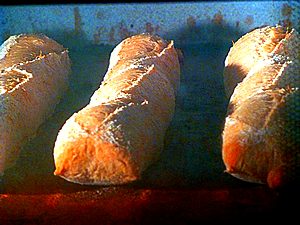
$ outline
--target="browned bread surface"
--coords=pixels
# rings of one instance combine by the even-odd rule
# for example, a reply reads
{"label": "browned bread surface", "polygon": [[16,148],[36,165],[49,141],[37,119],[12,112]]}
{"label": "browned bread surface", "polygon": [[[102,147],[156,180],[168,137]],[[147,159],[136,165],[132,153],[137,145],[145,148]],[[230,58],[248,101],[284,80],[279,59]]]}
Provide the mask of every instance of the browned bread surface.
{"label": "browned bread surface", "polygon": [[0,173],[14,164],[19,154],[21,148],[36,132],[38,128],[53,111],[64,91],[67,87],[70,70],[70,61],[68,55],[68,51],[61,45],[44,35],[35,35],[23,34],[21,35],[12,36],[4,42],[0,48],[0,139]]}
{"label": "browned bread surface", "polygon": [[299,88],[300,80],[299,73],[300,69],[299,56],[299,35],[295,29],[287,30],[281,26],[271,27],[267,26],[250,32],[238,40],[231,49],[227,57],[224,78],[227,94],[231,96],[223,134],[223,148],[222,153],[227,172],[241,179],[252,182],[267,183],[271,187],[277,188],[296,179],[300,164],[299,127],[300,105]]}
{"label": "browned bread surface", "polygon": [[172,41],[167,42],[159,37],[145,34],[140,34],[125,39],[115,48],[111,54],[109,67],[99,89],[95,91],[88,105],[70,117],[63,126],[58,135],[54,149],[54,156],[56,169],[54,173],[69,181],[82,184],[102,184],[106,185],[127,183],[139,179],[143,171],[158,158],[163,147],[163,142],[165,133],[173,116],[175,105],[175,96],[180,80],[180,71],[177,53]]}

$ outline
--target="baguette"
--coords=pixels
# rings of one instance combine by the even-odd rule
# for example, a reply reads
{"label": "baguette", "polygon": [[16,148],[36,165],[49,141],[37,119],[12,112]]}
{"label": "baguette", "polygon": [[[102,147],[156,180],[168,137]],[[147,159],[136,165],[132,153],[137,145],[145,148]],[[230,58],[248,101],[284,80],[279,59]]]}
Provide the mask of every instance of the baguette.
{"label": "baguette", "polygon": [[280,26],[267,26],[262,28],[258,28],[248,33],[239,39],[230,50],[225,62],[224,76],[225,90],[230,99],[223,134],[223,140],[222,157],[228,173],[240,179],[250,182],[267,184],[271,188],[280,188],[295,182],[299,176],[300,156],[299,134],[300,106],[300,95],[299,91],[300,81],[299,73],[300,69],[299,54],[300,50],[299,43],[299,35],[295,29],[288,30]]}
{"label": "baguette", "polygon": [[54,147],[55,174],[71,182],[89,185],[112,185],[128,183],[140,179],[143,171],[158,158],[163,147],[165,133],[173,116],[175,107],[175,96],[180,82],[180,68],[178,56],[172,40],[169,43],[159,37],[146,34],[139,34],[125,39],[115,48],[111,54],[109,67],[99,88],[92,96],[88,105],[70,117],[59,132]]}
{"label": "baguette", "polygon": [[53,111],[60,98],[67,86],[68,82],[68,75],[70,71],[70,61],[68,55],[68,51],[62,46],[53,40],[43,35],[34,35],[22,34],[9,37],[0,47],[0,143],[0,174],[3,174],[5,170],[14,165],[18,157],[21,148],[30,138],[34,136],[38,128]]}

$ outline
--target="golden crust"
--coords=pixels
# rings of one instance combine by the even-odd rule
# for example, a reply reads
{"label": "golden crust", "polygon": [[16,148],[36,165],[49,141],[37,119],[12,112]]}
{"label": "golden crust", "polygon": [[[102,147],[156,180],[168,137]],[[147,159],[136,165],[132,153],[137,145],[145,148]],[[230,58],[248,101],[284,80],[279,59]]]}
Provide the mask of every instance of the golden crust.
{"label": "golden crust", "polygon": [[175,107],[175,95],[179,82],[179,63],[176,51],[172,42],[168,43],[158,37],[143,34],[133,36],[121,42],[114,50],[111,55],[109,68],[99,88],[92,96],[89,104],[71,117],[64,125],[58,135],[54,149],[54,156],[56,168],[55,174],[60,176],[69,181],[84,184],[99,184],[106,185],[127,183],[139,179],[143,171],[158,158],[163,145],[165,132],[172,118]]}
{"label": "golden crust", "polygon": [[[129,182],[138,178],[138,170],[135,162],[130,157],[127,151],[111,143],[99,139],[99,133],[93,133],[93,127],[98,124],[97,118],[95,119],[92,115],[102,115],[103,110],[98,109],[92,108],[81,112],[75,116],[73,123],[77,123],[86,132],[83,136],[81,132],[74,132],[70,134],[72,141],[63,144],[63,146],[55,146],[58,148],[63,148],[63,153],[56,157],[56,169],[54,174],[64,177],[66,179],[76,183],[95,184],[106,184],[119,183],[121,179],[124,182]],[[85,121],[84,126],[78,121]]]}
{"label": "golden crust", "polygon": [[68,76],[70,72],[70,60],[68,56],[68,51],[54,41],[43,35],[20,35],[11,37],[2,45],[0,55],[0,66],[1,70],[0,75],[0,109],[1,113],[0,118],[0,174],[13,165],[18,157],[21,147],[26,143],[28,139],[34,135],[38,128],[53,111],[60,98],[67,87],[68,83]]}
{"label": "golden crust", "polygon": [[267,58],[269,54],[273,52],[281,41],[285,38],[288,33],[281,27],[265,27],[263,28],[256,29],[246,34],[239,39],[231,48],[227,56],[225,61],[224,76],[224,82],[225,90],[227,97],[231,96],[237,84],[241,82],[247,75],[252,68],[258,63],[263,60]]}
{"label": "golden crust", "polygon": [[[223,133],[223,146],[222,153],[227,172],[241,179],[252,182],[264,183],[268,183],[270,187],[275,188],[284,185],[297,176],[290,176],[296,169],[297,158],[299,158],[299,144],[297,140],[297,128],[296,121],[299,120],[299,102],[299,53],[299,39],[298,34],[295,30],[287,31],[278,25],[277,27],[266,27],[255,30],[247,34],[238,41],[233,47],[227,57],[228,64],[224,71],[227,82],[225,84],[229,90],[235,87],[230,99],[227,116]],[[244,72],[237,73],[232,67],[241,67]],[[253,60],[246,63],[252,56]],[[260,34],[264,44],[261,44]],[[239,78],[234,78],[237,74]]]}
{"label": "golden crust", "polygon": [[5,57],[0,58],[0,68],[5,68],[35,60],[36,59],[41,58],[50,53],[54,53],[59,54],[66,49],[61,45],[55,41],[42,34],[21,34],[14,36],[10,37],[5,43],[3,43],[6,47]]}

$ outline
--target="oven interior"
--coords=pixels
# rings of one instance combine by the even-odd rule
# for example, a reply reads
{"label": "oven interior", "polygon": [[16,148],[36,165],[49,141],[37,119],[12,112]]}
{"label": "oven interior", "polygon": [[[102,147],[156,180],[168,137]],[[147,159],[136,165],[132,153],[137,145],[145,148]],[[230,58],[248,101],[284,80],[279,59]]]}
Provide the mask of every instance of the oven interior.
{"label": "oven interior", "polygon": [[[117,3],[21,5],[0,6],[0,39],[2,44],[10,35],[25,33],[43,33],[68,48],[72,64],[72,73],[70,79],[70,86],[53,114],[39,129],[36,135],[25,145],[15,166],[9,169],[0,180],[0,224],[189,224],[193,221],[215,223],[256,222],[258,217],[267,221],[294,217],[287,201],[296,201],[294,192],[279,194],[269,189],[264,185],[248,183],[237,179],[225,173],[221,155],[222,133],[228,101],[224,94],[223,77],[224,61],[232,43],[249,31],[261,26],[281,24],[299,29],[299,1],[194,1],[188,2]],[[98,87],[108,67],[110,53],[120,41],[131,35],[144,32],[156,34],[168,40],[174,40],[175,46],[182,51],[184,58],[181,70],[181,84],[176,100],[176,111],[165,138],[165,147],[159,160],[146,170],[141,180],[128,185],[114,186],[86,186],[70,183],[54,175],[53,148],[57,133],[68,118],[87,104],[91,95]]]}

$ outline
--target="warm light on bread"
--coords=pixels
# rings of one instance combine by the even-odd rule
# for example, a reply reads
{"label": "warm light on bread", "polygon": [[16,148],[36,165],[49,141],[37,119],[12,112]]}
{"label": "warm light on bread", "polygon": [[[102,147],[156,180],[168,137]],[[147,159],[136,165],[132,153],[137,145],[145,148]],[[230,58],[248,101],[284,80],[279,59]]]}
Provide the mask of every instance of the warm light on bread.
{"label": "warm light on bread", "polygon": [[300,112],[300,88],[299,35],[295,29],[286,29],[280,26],[272,27],[269,26],[253,30],[239,39],[231,49],[226,59],[224,74],[225,89],[230,99],[227,116],[223,133],[223,148],[222,153],[227,172],[239,178],[250,182],[267,183],[270,187],[275,188],[294,182],[299,172],[300,160],[299,132]]}
{"label": "warm light on bread", "polygon": [[175,105],[175,96],[180,80],[180,68],[177,54],[173,41],[167,42],[159,37],[145,34],[130,37],[124,40],[115,48],[111,54],[109,67],[99,89],[95,91],[88,105],[70,117],[59,132],[54,149],[54,156],[56,169],[54,173],[69,181],[82,184],[121,184],[131,182],[140,178],[143,171],[158,158],[163,147],[164,135],[173,116]]}
{"label": "warm light on bread", "polygon": [[38,128],[53,111],[64,91],[67,87],[70,70],[70,62],[67,50],[55,41],[43,35],[31,35],[24,34],[12,36],[3,43],[0,48],[0,174],[13,165],[18,157],[20,150],[30,137],[34,136]]}

